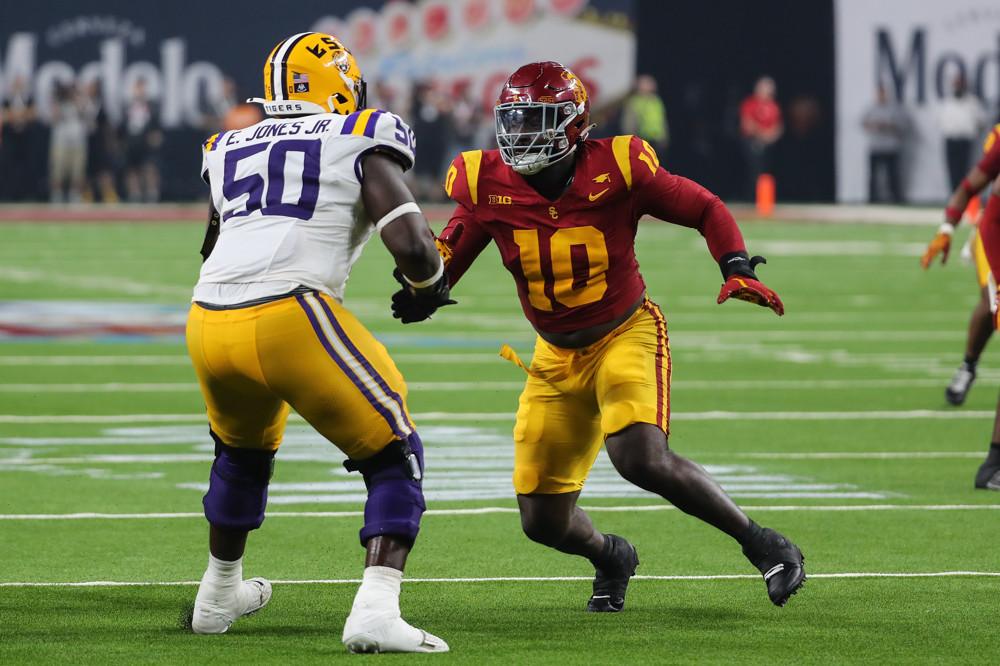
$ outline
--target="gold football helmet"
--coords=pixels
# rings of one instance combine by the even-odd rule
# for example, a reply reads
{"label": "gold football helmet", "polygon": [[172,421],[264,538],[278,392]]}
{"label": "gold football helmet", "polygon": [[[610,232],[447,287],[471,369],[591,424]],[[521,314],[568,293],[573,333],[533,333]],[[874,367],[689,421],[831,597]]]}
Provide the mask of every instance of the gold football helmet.
{"label": "gold football helmet", "polygon": [[366,107],[366,85],[356,61],[348,49],[334,37],[321,33],[307,32],[294,35],[280,42],[271,52],[264,67],[264,80],[265,98],[252,100],[262,103],[266,114],[273,116],[286,116],[321,113],[333,113],[348,115]]}

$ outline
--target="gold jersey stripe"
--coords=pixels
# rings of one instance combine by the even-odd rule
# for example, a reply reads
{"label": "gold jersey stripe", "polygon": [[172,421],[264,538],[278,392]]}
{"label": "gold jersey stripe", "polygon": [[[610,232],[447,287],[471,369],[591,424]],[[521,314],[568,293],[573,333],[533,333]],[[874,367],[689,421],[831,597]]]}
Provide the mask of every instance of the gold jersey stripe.
{"label": "gold jersey stripe", "polygon": [[363,135],[370,121],[375,109],[366,109],[359,114],[351,134],[358,135]]}
{"label": "gold jersey stripe", "polygon": [[628,190],[631,190],[632,182],[632,175],[630,159],[630,146],[631,136],[615,136],[612,143],[613,154],[627,186]]}
{"label": "gold jersey stripe", "polygon": [[483,154],[483,150],[475,150],[462,153],[466,168],[466,172],[469,190],[473,205],[478,205],[478,178]]}

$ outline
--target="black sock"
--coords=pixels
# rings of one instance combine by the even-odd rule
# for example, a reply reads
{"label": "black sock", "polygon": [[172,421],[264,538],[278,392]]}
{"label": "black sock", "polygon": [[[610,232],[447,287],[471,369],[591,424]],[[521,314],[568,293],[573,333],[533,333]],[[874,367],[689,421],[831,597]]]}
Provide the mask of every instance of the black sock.
{"label": "black sock", "polygon": [[1000,442],[992,442],[986,460],[986,461],[990,463],[1000,463]]}
{"label": "black sock", "polygon": [[967,355],[964,359],[964,363],[969,369],[974,371],[978,363],[978,357],[976,358]]}
{"label": "black sock", "polygon": [[597,568],[602,568],[602,565],[610,563],[612,557],[613,545],[613,541],[610,535],[604,533],[604,543],[602,551],[599,555],[593,558],[590,558],[591,563]]}
{"label": "black sock", "polygon": [[763,531],[763,528],[750,518],[748,527],[746,529],[736,540],[743,546],[756,542]]}

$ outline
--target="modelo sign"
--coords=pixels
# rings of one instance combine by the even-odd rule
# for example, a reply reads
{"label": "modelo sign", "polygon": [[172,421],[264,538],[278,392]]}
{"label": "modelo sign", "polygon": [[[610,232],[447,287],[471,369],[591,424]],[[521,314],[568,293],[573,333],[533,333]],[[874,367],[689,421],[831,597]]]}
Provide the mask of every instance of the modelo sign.
{"label": "modelo sign", "polygon": [[[160,103],[162,126],[168,129],[201,124],[204,104],[222,89],[223,72],[214,64],[207,62],[187,62],[187,40],[181,36],[164,39],[159,44],[159,57],[155,62],[147,60],[128,61],[128,49],[145,45],[145,31],[128,21],[112,17],[82,17],[66,22],[47,32],[43,43],[38,33],[18,32],[9,36],[0,66],[0,97],[6,97],[19,78],[26,84],[43,120],[48,118],[54,91],[59,86],[70,84],[84,86],[95,80],[101,80],[105,107],[112,120],[118,121],[136,81],[142,79],[151,98]],[[96,38],[95,59],[77,67],[57,57],[65,43]]]}

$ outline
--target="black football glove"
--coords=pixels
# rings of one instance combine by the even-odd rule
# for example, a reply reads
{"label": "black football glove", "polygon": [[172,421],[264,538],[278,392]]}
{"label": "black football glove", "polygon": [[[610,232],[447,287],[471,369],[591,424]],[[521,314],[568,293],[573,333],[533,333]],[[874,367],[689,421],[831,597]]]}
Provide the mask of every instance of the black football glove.
{"label": "black football glove", "polygon": [[398,267],[393,272],[393,276],[403,288],[392,295],[392,305],[393,317],[401,320],[403,324],[418,322],[426,320],[440,307],[457,303],[450,297],[450,288],[448,282],[447,275],[443,275],[433,286],[422,290],[417,290],[407,282]]}

